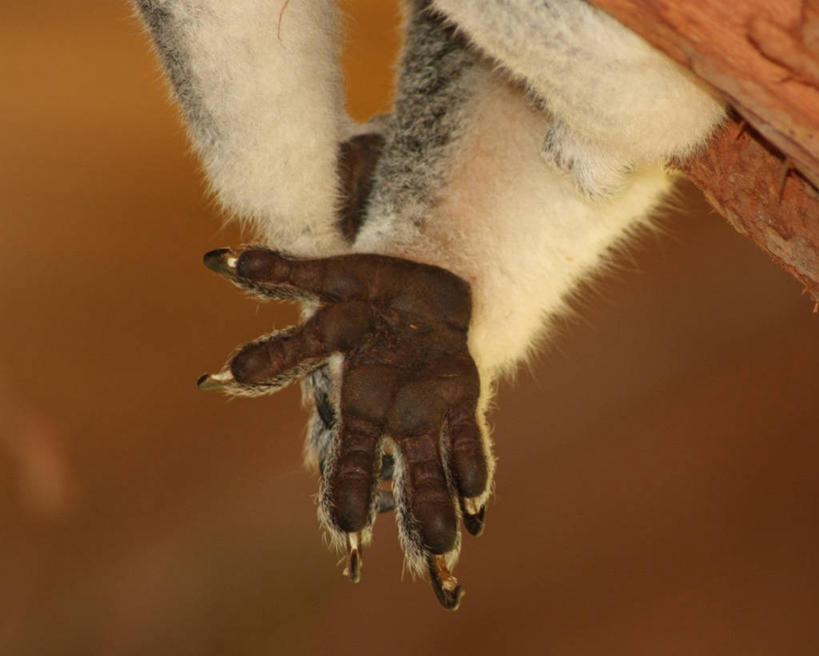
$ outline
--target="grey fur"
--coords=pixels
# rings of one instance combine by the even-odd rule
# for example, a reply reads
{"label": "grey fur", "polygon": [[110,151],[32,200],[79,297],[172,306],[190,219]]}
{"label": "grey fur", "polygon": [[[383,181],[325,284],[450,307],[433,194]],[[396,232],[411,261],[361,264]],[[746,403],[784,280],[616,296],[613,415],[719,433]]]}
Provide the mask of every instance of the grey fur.
{"label": "grey fur", "polygon": [[[184,30],[180,29],[181,19],[178,11],[174,12],[163,3],[153,0],[133,0],[150,32],[155,48],[159,56],[171,85],[172,90],[183,111],[190,130],[194,133],[195,141],[201,144],[214,143],[219,140],[218,125],[207,108],[191,66],[191,57],[184,35]],[[191,8],[188,13],[195,17],[197,10]]]}
{"label": "grey fur", "polygon": [[336,407],[335,390],[337,386],[333,379],[329,365],[324,365],[311,373],[304,381],[305,390],[314,399],[315,407],[310,420],[307,433],[307,448],[316,456],[320,472],[324,476],[329,451],[338,428],[338,411]]}
{"label": "grey fur", "polygon": [[401,215],[402,220],[411,219],[417,226],[424,220],[423,211],[444,181],[451,161],[450,156],[451,147],[465,128],[461,110],[471,98],[478,56],[445,20],[441,15],[429,9],[426,2],[415,0],[412,4],[404,53],[401,64],[394,112],[389,119],[384,149],[375,171],[372,197],[370,201],[370,216]]}
{"label": "grey fur", "polygon": [[[423,0],[415,0],[411,6],[404,54],[401,65],[394,113],[384,121],[385,144],[374,173],[373,193],[370,199],[368,216],[373,220],[390,216],[419,225],[424,221],[425,211],[442,185],[451,166],[452,152],[461,134],[467,129],[468,105],[476,88],[482,65],[481,56],[437,13],[429,9]],[[322,475],[322,487],[319,498],[319,517],[334,544],[344,545],[344,536],[332,521],[331,492],[325,482],[331,479],[338,443],[337,383],[329,367],[322,367],[311,374],[307,387],[315,400],[317,408],[311,419],[308,434],[308,449],[316,455]],[[409,510],[405,465],[399,450],[395,447],[395,473],[393,486],[398,530],[409,568],[415,573],[422,573],[426,567],[426,551],[415,521]],[[380,498],[374,489],[365,534],[369,534],[376,517]],[[454,564],[460,549],[461,536],[458,530],[455,547],[447,554],[448,563]],[[458,503],[448,466],[444,463],[450,493],[457,513]],[[382,444],[379,459],[383,459],[383,450],[391,441],[387,439]]]}
{"label": "grey fur", "polygon": [[[642,51],[620,27],[607,30],[597,11],[581,0],[433,0],[434,11],[427,0],[408,0],[409,14],[394,115],[375,121],[386,140],[374,172],[369,200],[365,187],[355,208],[353,229],[366,205],[365,225],[354,246],[377,251],[386,249],[424,260],[411,248],[426,234],[420,229],[448,182],[462,137],[469,131],[490,76],[516,84],[532,106],[551,120],[542,143],[543,156],[553,167],[544,167],[544,180],[554,182],[555,167],[570,172],[576,186],[589,196],[612,195],[631,166],[652,163],[669,154],[681,154],[707,134],[706,122],[699,140],[694,135],[676,144],[655,138],[666,134],[662,100],[670,95],[665,83],[677,74],[653,62],[646,73]],[[257,66],[256,52],[265,51],[265,31],[256,40],[240,41],[227,58],[218,47],[222,42],[221,20],[231,17],[229,0],[133,0],[147,25],[214,186],[228,207],[267,226],[267,237],[280,247],[321,256],[346,244],[334,240],[333,195],[311,215],[303,211],[307,200],[318,196],[315,179],[329,181],[332,175],[303,176],[313,162],[333,162],[326,155],[352,134],[372,132],[372,126],[336,128],[334,121],[314,123],[325,131],[312,131],[310,116],[323,117],[323,101],[335,116],[343,110],[334,104],[334,94],[310,96],[293,123],[302,139],[289,143],[275,127],[285,125],[262,93],[254,104],[235,106],[234,98],[255,96],[271,66]],[[342,418],[339,412],[341,357],[338,353],[297,366],[265,386],[228,383],[228,391],[237,394],[269,393],[306,374],[305,391],[316,403],[308,431],[307,452],[316,457],[322,476],[318,515],[336,547],[345,547],[345,535],[334,522],[331,482],[339,448]],[[395,459],[394,486],[399,532],[410,569],[423,573],[428,555],[410,510],[406,463],[387,435],[377,454],[379,471],[384,460],[384,449],[392,445]],[[315,308],[313,299],[283,285],[272,291],[250,283],[241,287],[265,299],[284,298],[306,301],[305,319]],[[368,543],[381,500],[375,481],[361,544]],[[440,447],[449,493],[457,514],[460,509],[448,457],[445,433]],[[560,237],[560,220],[548,218],[558,229],[528,248],[543,247],[543,270],[547,272],[551,241]],[[512,258],[479,262],[488,274],[512,277],[506,267]],[[435,263],[457,271],[459,252],[449,248],[435,254]],[[314,43],[289,59],[282,57],[274,67],[314,60]],[[298,188],[284,208],[269,199],[284,195],[301,176],[314,185]],[[534,303],[537,293],[549,294],[550,287],[536,276],[525,289]],[[481,424],[490,488],[494,466],[486,428]],[[246,81],[239,94],[224,93],[220,85],[226,81]],[[337,88],[320,74],[332,69],[329,64],[309,70],[324,81],[315,88]],[[445,557],[450,568],[457,559],[462,536],[458,530],[454,547]],[[296,97],[314,80],[292,75]],[[623,90],[640,90],[640,103],[622,103]],[[585,220],[584,203],[567,204],[578,220]],[[296,167],[270,166],[307,152]],[[458,226],[455,245],[468,241],[469,227]],[[644,123],[660,127],[640,142]],[[324,134],[315,150],[304,149],[315,134]],[[241,153],[257,154],[271,152],[276,157],[243,159]],[[208,79],[211,63],[227,64]],[[541,172],[534,155],[526,172]],[[276,223],[287,220],[290,231],[277,232]],[[246,9],[272,9],[263,3],[248,3]],[[551,198],[542,203],[544,220],[548,216]],[[266,129],[245,133],[244,128],[259,124]],[[522,284],[533,271],[527,270],[515,281]],[[279,179],[269,180],[270,170],[279,170]],[[535,225],[531,221],[519,230],[521,235]],[[200,32],[208,35],[201,45],[195,38]],[[609,33],[620,41],[602,43]],[[541,114],[535,124],[540,128],[546,121]],[[492,304],[504,302],[495,291]],[[269,184],[280,192],[268,195]],[[322,9],[336,10],[329,1]],[[583,247],[582,238],[570,247]],[[304,216],[320,218],[310,224]]]}

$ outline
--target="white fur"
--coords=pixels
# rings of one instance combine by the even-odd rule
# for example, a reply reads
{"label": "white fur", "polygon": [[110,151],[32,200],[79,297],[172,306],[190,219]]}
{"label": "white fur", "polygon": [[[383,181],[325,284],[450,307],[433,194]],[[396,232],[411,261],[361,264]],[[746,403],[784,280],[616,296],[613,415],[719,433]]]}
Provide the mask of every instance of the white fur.
{"label": "white fur", "polygon": [[624,176],[630,169],[642,167],[675,156],[685,157],[702,144],[724,116],[724,103],[702,82],[605,13],[582,0],[472,0],[433,0],[433,5],[447,15],[481,49],[530,87],[544,102],[554,118],[550,128],[555,141],[545,154],[555,163],[571,169],[579,185],[590,195],[604,195],[619,191],[627,182]]}
{"label": "white fur", "polygon": [[[474,0],[435,0],[432,5],[447,14],[490,59],[468,74],[475,88],[446,168],[431,197],[421,196],[398,208],[376,188],[365,225],[354,250],[387,253],[441,265],[471,281],[475,301],[470,346],[483,374],[492,377],[525,356],[549,315],[560,312],[579,277],[599,264],[612,244],[650,213],[670,184],[661,163],[670,156],[685,156],[702,143],[724,114],[724,105],[693,77],[608,16],[581,0]],[[270,245],[300,255],[328,255],[348,250],[335,225],[337,194],[336,158],[338,143],[358,130],[344,113],[339,64],[338,9],[332,0],[292,0],[282,12],[285,0],[136,0],[171,12],[178,30],[178,43],[208,120],[197,121],[186,104],[191,131],[213,187],[225,205],[239,216],[254,221]],[[548,111],[536,109],[525,88],[542,100]]]}
{"label": "white fur", "polygon": [[[448,15],[479,49],[467,48],[416,7],[410,23],[415,26],[399,90],[395,121],[383,120],[375,127],[387,136],[365,222],[352,250],[395,255],[445,267],[471,282],[473,297],[470,349],[481,373],[482,389],[478,417],[482,427],[494,380],[526,356],[551,317],[565,310],[568,297],[582,277],[603,262],[612,245],[645,220],[671,185],[663,160],[687,155],[704,142],[724,114],[724,105],[701,83],[606,15],[580,0],[434,0],[433,6]],[[292,0],[283,14],[279,38],[279,14],[285,0],[135,0],[148,21],[163,11],[161,26],[172,26],[167,39],[156,26],[151,26],[214,189],[227,207],[260,226],[271,246],[300,255],[329,255],[348,250],[336,225],[338,143],[361,129],[352,126],[344,113],[338,64],[337,8],[332,0]],[[409,567],[422,569],[424,553],[404,508],[398,510]],[[330,522],[326,488],[319,511],[332,538],[341,546],[344,538]],[[396,452],[396,488],[401,496],[404,463]],[[491,475],[494,465],[487,430],[483,430]],[[336,439],[330,429],[316,432],[318,441]],[[174,79],[176,55],[186,64]],[[450,568],[457,558],[457,547],[446,555]],[[368,543],[371,525],[361,539]]]}
{"label": "white fur", "polygon": [[567,295],[582,275],[598,264],[611,245],[635,222],[647,217],[671,182],[658,161],[629,175],[620,194],[594,201],[578,191],[570,175],[547,164],[540,156],[541,136],[549,126],[549,118],[531,106],[524,94],[501,73],[486,67],[475,94],[470,124],[452,155],[453,168],[436,198],[429,201],[426,221],[420,226],[384,212],[375,204],[356,244],[356,250],[384,252],[446,267],[471,282],[473,295],[473,319],[470,330],[470,349],[483,376],[493,377],[522,358],[544,326],[546,315],[562,311]]}
{"label": "white fur", "polygon": [[334,0],[292,0],[282,12],[285,0],[161,0],[153,4],[173,14],[177,35],[177,46],[190,64],[192,83],[210,120],[198,121],[187,118],[211,184],[224,206],[240,217],[254,222],[272,245],[300,255],[318,255],[341,251],[343,242],[333,222],[337,203],[336,151],[338,143],[347,136],[349,122],[345,114],[339,60],[340,55],[338,10]]}

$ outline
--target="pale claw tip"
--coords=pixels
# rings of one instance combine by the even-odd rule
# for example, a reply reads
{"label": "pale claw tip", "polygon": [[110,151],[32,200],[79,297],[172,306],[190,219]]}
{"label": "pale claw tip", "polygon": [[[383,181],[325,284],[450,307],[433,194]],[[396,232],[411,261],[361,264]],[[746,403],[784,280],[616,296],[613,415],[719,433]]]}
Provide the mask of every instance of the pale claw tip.
{"label": "pale claw tip", "polygon": [[462,498],[463,519],[464,525],[469,533],[475,536],[481,535],[483,531],[486,517],[486,505],[478,506],[478,498]]}
{"label": "pale claw tip", "polygon": [[200,377],[197,381],[197,386],[199,389],[209,391],[223,389],[235,381],[229,369],[215,374],[206,374]]}
{"label": "pale claw tip", "polygon": [[343,573],[350,578],[353,583],[357,583],[360,581],[362,564],[363,564],[361,554],[360,537],[358,533],[351,533],[347,535],[348,551],[348,558],[347,565]]}
{"label": "pale claw tip", "polygon": [[221,274],[230,275],[235,275],[235,271],[238,258],[234,255],[232,250],[228,248],[222,248],[209,251],[203,257],[203,262],[205,266],[211,270]]}
{"label": "pale claw tip", "polygon": [[439,601],[444,608],[448,610],[457,610],[464,593],[463,587],[459,584],[457,579],[447,568],[444,556],[436,554],[428,556],[428,565],[433,589]]}

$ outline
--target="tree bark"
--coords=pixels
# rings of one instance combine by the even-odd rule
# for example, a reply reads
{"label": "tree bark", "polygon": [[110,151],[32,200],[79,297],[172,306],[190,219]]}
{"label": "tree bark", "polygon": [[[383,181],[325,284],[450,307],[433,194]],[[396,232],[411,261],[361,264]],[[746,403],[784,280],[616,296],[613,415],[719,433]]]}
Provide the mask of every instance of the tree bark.
{"label": "tree bark", "polygon": [[739,114],[754,130],[744,130],[740,121],[731,119],[706,149],[687,162],[677,164],[736,229],[752,239],[802,282],[819,305],[819,167],[819,0],[612,0],[589,0],[721,91]]}

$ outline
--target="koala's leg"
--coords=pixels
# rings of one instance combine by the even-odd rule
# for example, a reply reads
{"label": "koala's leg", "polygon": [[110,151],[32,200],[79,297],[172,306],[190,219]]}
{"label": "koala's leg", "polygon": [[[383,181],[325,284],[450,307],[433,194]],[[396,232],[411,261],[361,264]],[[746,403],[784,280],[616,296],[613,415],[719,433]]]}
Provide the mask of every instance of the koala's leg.
{"label": "koala's leg", "polygon": [[[620,194],[598,203],[578,191],[569,175],[547,164],[541,156],[542,138],[553,123],[548,113],[539,110],[523,86],[514,82],[421,2],[412,3],[395,107],[375,172],[365,218],[354,245],[355,251],[386,253],[444,267],[464,278],[471,286],[473,311],[469,331],[469,350],[481,375],[479,400],[469,416],[481,438],[487,485],[461,506],[471,532],[480,532],[494,467],[484,416],[495,377],[525,356],[544,327],[544,317],[561,311],[578,278],[600,264],[610,246],[634,223],[645,218],[670,183],[661,166],[644,167],[629,174]],[[452,580],[448,573],[457,558],[460,540],[456,540],[444,560],[430,560],[408,513],[412,491],[405,471],[413,464],[399,448],[395,455],[399,527],[409,567],[417,572],[429,568],[432,580]]]}
{"label": "koala's leg", "polygon": [[343,249],[344,241],[335,223],[338,198],[337,154],[339,143],[349,136],[350,126],[344,110],[339,58],[340,44],[336,0],[173,0],[134,0],[159,54],[185,116],[194,143],[201,156],[212,187],[226,207],[241,218],[252,220],[267,241],[299,255],[329,254]]}
{"label": "koala's leg", "polygon": [[556,124],[552,116],[534,104],[527,90],[452,30],[440,16],[425,10],[421,2],[414,6],[392,123],[385,133],[385,144],[377,167],[366,218],[354,246],[356,251],[388,253],[446,267],[472,284],[473,318],[470,330],[470,347],[488,390],[493,378],[525,357],[547,323],[546,317],[562,312],[579,278],[602,264],[611,246],[647,217],[671,183],[660,163],[638,166],[624,175],[620,193],[596,200],[578,191],[571,176],[544,161],[541,155],[542,137]]}
{"label": "koala's leg", "polygon": [[529,0],[477,0],[465,3],[459,0],[434,0],[432,4],[455,22],[477,46],[529,86],[554,116],[544,141],[544,156],[553,164],[572,172],[579,187],[589,195],[604,195],[618,191],[625,182],[624,174],[633,168],[674,156],[686,156],[704,141],[724,115],[724,103],[692,75],[603,12],[581,0],[556,0],[536,2]]}
{"label": "koala's leg", "polygon": [[[356,127],[345,113],[339,60],[340,50],[339,14],[336,0],[133,0],[156,48],[214,192],[229,212],[252,222],[261,240],[296,256],[326,256],[349,250],[349,244],[360,223],[369,190],[371,171],[380,149],[378,122]],[[341,357],[336,354],[326,359],[326,364],[311,372],[305,384],[305,401],[316,403],[305,447],[306,461],[317,463],[324,474],[341,422],[339,407]],[[387,511],[393,503],[388,491],[379,494],[379,507]],[[316,308],[308,304],[304,313],[306,320]],[[288,379],[304,371],[298,368],[288,374]],[[382,475],[391,475],[389,466]]]}

